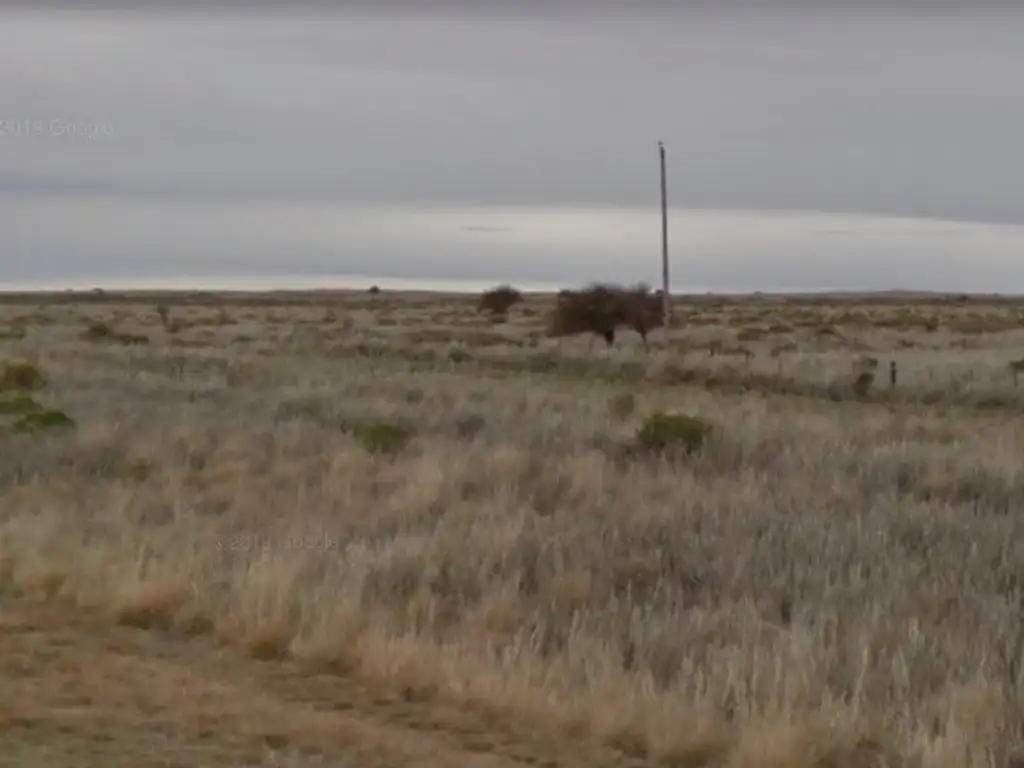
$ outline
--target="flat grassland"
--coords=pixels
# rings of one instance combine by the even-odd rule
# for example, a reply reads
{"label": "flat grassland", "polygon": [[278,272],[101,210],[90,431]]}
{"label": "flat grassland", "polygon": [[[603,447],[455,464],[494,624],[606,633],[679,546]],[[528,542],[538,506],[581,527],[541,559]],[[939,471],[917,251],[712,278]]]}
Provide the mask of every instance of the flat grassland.
{"label": "flat grassland", "polygon": [[[0,763],[57,765],[513,766],[950,767],[1012,766],[1024,736],[1024,387],[1016,388],[1024,354],[1024,301],[949,297],[679,297],[676,328],[653,331],[649,353],[629,330],[609,349],[591,338],[549,339],[544,331],[553,296],[529,296],[502,320],[477,312],[475,296],[334,292],[298,294],[77,294],[0,296]],[[646,418],[659,411],[697,415],[713,429],[695,453],[659,452],[638,437]]]}

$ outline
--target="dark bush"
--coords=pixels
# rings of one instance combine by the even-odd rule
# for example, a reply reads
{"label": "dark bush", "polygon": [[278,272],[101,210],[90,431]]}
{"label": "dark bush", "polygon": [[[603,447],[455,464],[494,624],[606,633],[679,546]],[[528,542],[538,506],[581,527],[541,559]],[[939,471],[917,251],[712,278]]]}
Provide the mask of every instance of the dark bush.
{"label": "dark bush", "polygon": [[870,371],[864,371],[857,376],[853,384],[853,390],[856,396],[860,398],[866,397],[874,381],[874,374]]}
{"label": "dark bush", "polygon": [[488,312],[494,315],[505,315],[511,307],[523,300],[522,294],[514,288],[508,285],[502,285],[482,293],[477,310],[483,312]]}
{"label": "dark bush", "polygon": [[593,284],[579,291],[563,290],[558,295],[549,331],[549,336],[558,337],[590,333],[601,336],[610,347],[614,342],[616,329],[623,326],[634,329],[640,336],[646,348],[648,344],[647,335],[650,330],[663,325],[662,302],[662,291],[651,292],[645,285],[629,288],[604,284]]}

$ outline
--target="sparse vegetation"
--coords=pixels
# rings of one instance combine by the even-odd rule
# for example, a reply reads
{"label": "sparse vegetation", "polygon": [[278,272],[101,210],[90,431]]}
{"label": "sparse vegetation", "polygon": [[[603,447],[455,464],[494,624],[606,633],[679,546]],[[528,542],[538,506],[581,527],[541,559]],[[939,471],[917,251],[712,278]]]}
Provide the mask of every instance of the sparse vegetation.
{"label": "sparse vegetation", "polygon": [[150,341],[149,337],[143,334],[116,331],[105,323],[97,322],[89,325],[80,335],[83,340],[98,343],[115,343],[128,346],[133,345],[148,344]]}
{"label": "sparse vegetation", "polygon": [[[184,734],[241,722],[258,743],[237,765],[265,759],[269,742],[323,757],[341,740],[376,737],[370,755],[409,721],[417,758],[436,747],[452,766],[466,762],[452,745],[479,741],[496,764],[711,766],[1012,766],[1024,738],[1019,662],[1021,455],[1021,303],[1003,299],[692,296],[675,302],[681,326],[661,330],[657,344],[592,345],[588,335],[632,327],[624,296],[608,290],[552,319],[553,296],[526,295],[499,327],[481,321],[477,296],[335,294],[7,296],[0,303],[0,327],[28,327],[30,334],[4,341],[0,375],[0,584],[5,602],[0,710],[20,733],[47,722],[38,739],[100,723],[99,698],[139,717],[139,733],[171,734],[170,711],[189,722]],[[173,306],[176,335],[156,329],[154,306]],[[148,345],[126,346],[120,338],[155,328]],[[897,359],[900,381],[890,387],[887,364]],[[637,303],[654,314],[654,293]]]}

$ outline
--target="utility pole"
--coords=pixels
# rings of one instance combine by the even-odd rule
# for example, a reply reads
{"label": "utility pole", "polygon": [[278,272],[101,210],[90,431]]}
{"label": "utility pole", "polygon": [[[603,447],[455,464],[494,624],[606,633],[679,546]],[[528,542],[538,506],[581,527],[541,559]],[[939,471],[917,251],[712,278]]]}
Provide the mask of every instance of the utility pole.
{"label": "utility pole", "polygon": [[662,308],[664,326],[667,332],[671,323],[671,308],[669,286],[669,260],[668,237],[667,194],[666,159],[664,144],[660,141],[658,143],[660,156],[661,188],[662,232],[662,276],[663,304]]}

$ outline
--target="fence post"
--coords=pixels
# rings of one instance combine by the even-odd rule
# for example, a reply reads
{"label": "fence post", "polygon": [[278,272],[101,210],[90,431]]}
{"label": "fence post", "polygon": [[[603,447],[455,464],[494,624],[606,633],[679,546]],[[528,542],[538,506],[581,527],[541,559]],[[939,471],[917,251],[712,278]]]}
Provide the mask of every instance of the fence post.
{"label": "fence post", "polygon": [[663,304],[662,309],[664,326],[667,331],[671,326],[671,305],[669,287],[669,259],[668,236],[667,192],[666,155],[664,142],[658,141],[660,161],[661,188],[662,230],[662,276]]}

